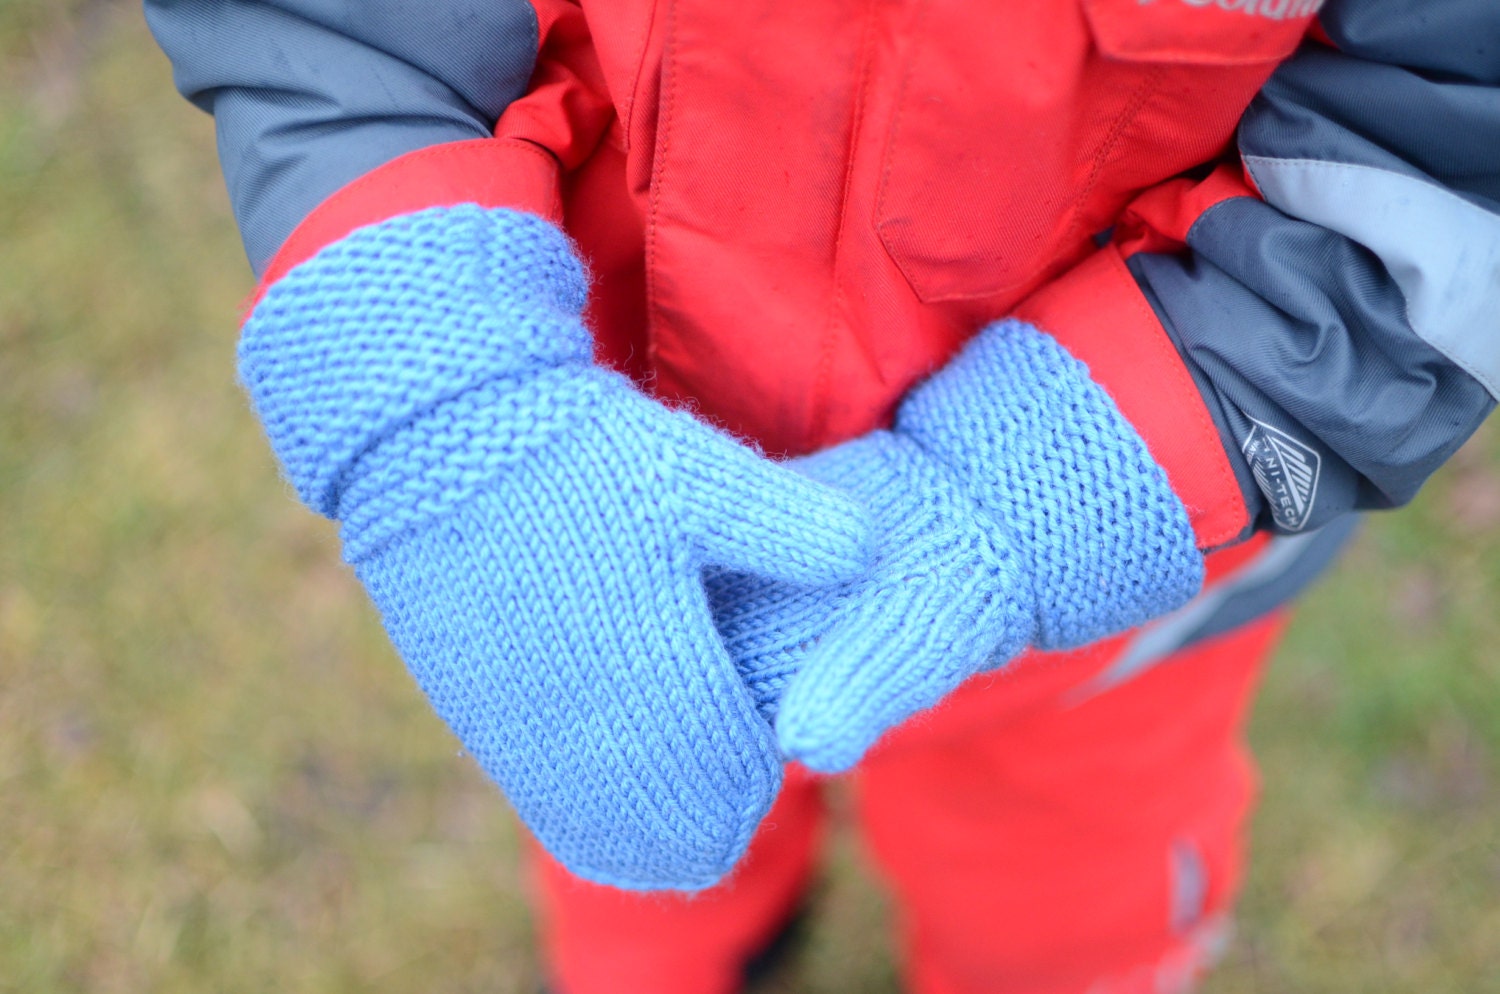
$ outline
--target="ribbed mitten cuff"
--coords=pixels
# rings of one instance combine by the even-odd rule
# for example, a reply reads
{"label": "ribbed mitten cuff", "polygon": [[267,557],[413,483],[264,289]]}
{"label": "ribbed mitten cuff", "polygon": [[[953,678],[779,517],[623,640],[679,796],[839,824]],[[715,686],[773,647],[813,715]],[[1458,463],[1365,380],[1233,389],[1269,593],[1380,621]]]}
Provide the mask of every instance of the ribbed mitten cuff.
{"label": "ribbed mitten cuff", "polygon": [[1038,610],[1033,644],[1048,650],[1075,647],[1141,624],[1183,604],[1202,586],[1203,564],[1186,511],[1139,436],[1080,362],[1049,336],[1022,322],[1011,320],[988,326],[944,370],[913,392],[898,414],[897,429],[936,455],[963,480],[974,499],[1007,528],[1029,569]]}

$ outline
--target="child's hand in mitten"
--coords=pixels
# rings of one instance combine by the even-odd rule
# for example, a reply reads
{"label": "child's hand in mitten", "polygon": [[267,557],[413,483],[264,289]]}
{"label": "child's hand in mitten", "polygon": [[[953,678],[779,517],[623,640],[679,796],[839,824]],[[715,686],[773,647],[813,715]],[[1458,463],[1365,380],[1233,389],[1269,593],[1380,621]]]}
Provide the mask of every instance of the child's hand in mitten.
{"label": "child's hand in mitten", "polygon": [[795,463],[810,478],[840,486],[871,509],[879,550],[871,574],[834,589],[803,587],[725,572],[711,574],[709,588],[720,630],[764,713],[773,715],[783,751],[819,771],[838,771],[854,765],[882,733],[937,702],[973,674],[1002,665],[1028,645],[1050,650],[1076,647],[1133,627],[1181,605],[1201,587],[1204,566],[1185,510],[1141,440],[1086,369],[1051,338],[1028,324],[1010,320],[986,327],[954,361],[906,397],[892,431],[878,431]]}
{"label": "child's hand in mitten", "polygon": [[240,352],[242,377],[289,479],[309,506],[341,521],[345,554],[383,615],[390,638],[439,713],[506,794],[543,845],[573,871],[592,880],[633,888],[700,888],[714,883],[733,866],[778,790],[782,763],[770,727],[760,715],[714,629],[700,575],[710,565],[799,584],[823,584],[857,577],[867,565],[868,520],[849,498],[771,463],[682,413],[670,412],[592,361],[592,341],[580,318],[586,291],[585,275],[561,232],[537,218],[502,210],[462,207],[424,211],[362,229],[325,249],[272,286],[246,324]]}

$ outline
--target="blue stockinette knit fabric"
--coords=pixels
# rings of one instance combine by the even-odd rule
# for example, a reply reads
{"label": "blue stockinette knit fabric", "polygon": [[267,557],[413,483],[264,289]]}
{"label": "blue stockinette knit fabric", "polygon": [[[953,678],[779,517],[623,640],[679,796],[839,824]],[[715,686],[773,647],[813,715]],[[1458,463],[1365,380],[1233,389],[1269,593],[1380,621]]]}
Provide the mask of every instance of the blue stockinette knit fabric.
{"label": "blue stockinette knit fabric", "polygon": [[[843,488],[870,510],[880,542],[876,570],[859,581],[834,587],[792,586],[764,577],[714,570],[705,581],[723,638],[764,715],[773,720],[794,678],[810,658],[843,660],[841,695],[865,708],[880,708],[885,698],[910,694],[886,667],[861,664],[876,646],[886,658],[907,660],[919,655],[934,686],[959,682],[972,672],[972,658],[997,652],[1018,653],[1026,629],[1025,600],[1010,593],[1024,582],[1020,563],[997,523],[976,521],[976,508],[949,474],[908,437],[884,430],[793,463],[809,477]],[[846,717],[859,723],[884,720],[875,713],[855,714],[852,708]]]}
{"label": "blue stockinette knit fabric", "polygon": [[883,732],[933,704],[974,674],[1003,664],[1028,645],[1051,650],[1073,648],[1133,627],[1182,605],[1201,588],[1204,566],[1185,510],[1140,438],[1084,367],[1048,335],[1012,319],[986,327],[952,362],[903,401],[893,430],[877,432],[798,462],[809,477],[843,487],[870,508],[881,543],[872,574],[829,591],[716,571],[708,580],[710,599],[725,639],[764,715],[774,716],[782,750],[817,770],[832,772],[852,767]]}
{"label": "blue stockinette knit fabric", "polygon": [[393,643],[434,706],[552,855],[584,878],[623,887],[697,889],[717,882],[739,858],[779,787],[782,762],[772,733],[715,631],[701,578],[706,566],[806,586],[846,580],[863,573],[871,556],[868,516],[846,496],[771,463],[686,415],[669,411],[592,362],[592,340],[580,319],[587,277],[561,232],[537,217],[466,206],[424,211],[365,228],[328,247],[272,286],[245,326],[240,352],[241,375],[289,480],[305,503],[341,522],[345,554],[380,611]]}

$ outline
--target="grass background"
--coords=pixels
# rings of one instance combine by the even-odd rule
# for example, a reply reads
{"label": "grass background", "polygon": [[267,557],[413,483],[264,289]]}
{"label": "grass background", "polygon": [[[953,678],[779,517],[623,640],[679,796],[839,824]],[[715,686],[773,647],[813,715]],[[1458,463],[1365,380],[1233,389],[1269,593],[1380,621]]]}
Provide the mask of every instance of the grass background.
{"label": "grass background", "polygon": [[[211,122],[178,99],[134,3],[0,1],[0,991],[532,991],[532,938],[505,808],[415,693],[351,576],[340,565],[332,528],[298,508],[285,490],[232,377],[237,304],[250,287],[214,161]],[[1491,425],[1436,478],[1412,508],[1377,519],[1339,571],[1310,597],[1270,675],[1252,727],[1267,779],[1237,943],[1209,992],[1500,991],[1500,651],[1500,433]],[[814,993],[895,991],[882,902],[846,833],[838,837],[809,938],[775,989]]]}

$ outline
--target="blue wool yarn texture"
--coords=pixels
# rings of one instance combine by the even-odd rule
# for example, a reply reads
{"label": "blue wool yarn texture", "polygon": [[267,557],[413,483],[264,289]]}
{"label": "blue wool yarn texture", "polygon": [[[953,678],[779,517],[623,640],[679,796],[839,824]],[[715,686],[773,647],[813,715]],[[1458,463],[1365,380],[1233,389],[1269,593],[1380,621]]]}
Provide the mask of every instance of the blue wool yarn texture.
{"label": "blue wool yarn texture", "polygon": [[545,847],[568,868],[586,879],[632,889],[699,889],[717,882],[736,862],[778,791],[783,763],[773,734],[715,630],[701,577],[708,566],[804,587],[848,581],[866,571],[872,554],[869,515],[847,496],[771,462],[683,413],[670,411],[593,361],[592,338],[580,318],[588,289],[584,271],[562,232],[534,216],[470,205],[421,211],[358,230],[293,270],[270,288],[243,328],[240,374],[290,482],[307,505],[340,521],[345,555],[381,613],[391,640],[433,705]]}
{"label": "blue wool yarn texture", "polygon": [[764,715],[774,718],[783,752],[822,772],[852,767],[884,732],[934,704],[969,677],[1007,662],[1029,645],[1046,650],[1073,648],[1127,630],[1181,606],[1202,587],[1203,564],[1186,511],[1141,439],[1082,365],[1050,336],[1027,324],[1010,319],[987,327],[947,366],[907,395],[891,431],[878,431],[795,463],[808,477],[844,488],[871,510],[879,540],[876,564],[867,576],[829,590],[718,570],[709,577],[710,598],[725,639]]}

